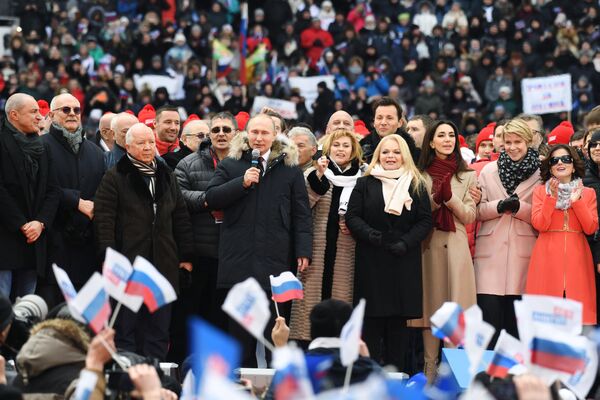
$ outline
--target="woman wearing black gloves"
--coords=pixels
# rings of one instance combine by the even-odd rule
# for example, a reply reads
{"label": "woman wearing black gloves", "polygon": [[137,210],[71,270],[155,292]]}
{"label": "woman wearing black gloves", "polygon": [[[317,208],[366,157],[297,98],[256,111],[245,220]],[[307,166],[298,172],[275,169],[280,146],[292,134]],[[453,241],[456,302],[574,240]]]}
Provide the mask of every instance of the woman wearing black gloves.
{"label": "woman wearing black gloves", "polygon": [[478,208],[478,219],[482,224],[477,236],[474,262],[476,279],[478,304],[482,310],[484,319],[495,327],[496,333],[489,347],[494,346],[497,337],[502,329],[506,329],[513,337],[518,335],[513,303],[524,293],[530,256],[536,241],[537,234],[531,224],[531,207],[533,191],[540,182],[540,164],[538,152],[532,147],[533,133],[525,121],[520,119],[513,119],[504,126],[504,150],[500,155],[498,160],[490,163],[483,168],[478,180],[482,191],[482,198]]}
{"label": "woman wearing black gloves", "polygon": [[435,378],[437,368],[440,340],[433,336],[430,329],[430,317],[447,301],[457,302],[465,309],[476,303],[475,280],[465,225],[473,223],[476,217],[476,206],[470,192],[476,186],[477,180],[475,171],[469,170],[460,153],[458,130],[451,121],[438,121],[429,129],[424,137],[419,167],[425,177],[430,195],[434,229],[431,235],[423,243],[423,315],[421,319],[409,321],[409,326],[425,328],[423,332],[425,363],[425,372],[430,382]]}
{"label": "woman wearing black gloves", "polygon": [[375,150],[372,161],[364,177],[358,180],[350,199],[346,220],[347,226],[356,240],[355,303],[361,298],[367,299],[363,329],[363,337],[370,351],[371,357],[384,365],[393,364],[400,372],[405,369],[405,354],[408,344],[406,320],[410,318],[421,318],[422,310],[421,243],[428,235],[432,226],[431,206],[424,179],[414,164],[407,143],[398,135],[390,135],[383,138]]}

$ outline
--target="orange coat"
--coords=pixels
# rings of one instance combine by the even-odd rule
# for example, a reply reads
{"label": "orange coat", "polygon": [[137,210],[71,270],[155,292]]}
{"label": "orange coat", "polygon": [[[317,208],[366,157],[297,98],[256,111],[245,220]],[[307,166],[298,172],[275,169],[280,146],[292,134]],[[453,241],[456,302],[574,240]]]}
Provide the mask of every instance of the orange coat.
{"label": "orange coat", "polygon": [[585,235],[593,234],[598,228],[598,217],[595,191],[590,188],[584,188],[581,199],[572,203],[569,209],[564,211],[555,209],[556,199],[546,193],[545,185],[541,185],[534,189],[531,221],[534,228],[539,231],[539,236],[534,247],[530,261],[526,287],[526,294],[541,294],[567,298],[583,302],[583,324],[592,325],[596,323],[596,301],[595,274],[593,261],[590,249]]}

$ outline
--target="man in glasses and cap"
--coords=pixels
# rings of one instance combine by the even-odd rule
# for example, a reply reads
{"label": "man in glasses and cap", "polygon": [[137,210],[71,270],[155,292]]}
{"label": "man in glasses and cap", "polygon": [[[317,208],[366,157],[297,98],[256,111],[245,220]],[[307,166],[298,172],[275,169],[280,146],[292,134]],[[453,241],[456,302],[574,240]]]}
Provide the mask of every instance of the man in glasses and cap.
{"label": "man in glasses and cap", "polygon": [[94,195],[105,171],[103,151],[92,142],[86,139],[81,124],[81,107],[79,101],[69,93],[64,93],[52,98],[49,115],[52,123],[48,134],[42,137],[49,147],[53,160],[54,177],[60,189],[60,204],[53,224],[47,228],[49,237],[48,260],[45,279],[41,284],[39,292],[46,301],[50,308],[64,300],[61,292],[55,282],[51,267],[55,263],[66,270],[77,290],[86,282],[100,264],[92,257],[95,253],[92,221],[94,214]]}
{"label": "man in glasses and cap", "polygon": [[221,112],[212,117],[209,126],[200,126],[205,121],[193,121],[183,127],[182,140],[187,131],[202,133],[206,128],[206,140],[201,141],[196,151],[178,163],[174,171],[191,217],[196,258],[192,272],[191,286],[181,291],[176,309],[176,314],[171,328],[172,344],[171,354],[174,360],[185,357],[185,343],[177,339],[186,334],[186,322],[189,315],[196,314],[225,330],[222,314],[216,294],[219,236],[224,213],[208,209],[205,198],[206,189],[215,172],[218,164],[228,155],[231,141],[238,132],[237,120],[228,112]]}

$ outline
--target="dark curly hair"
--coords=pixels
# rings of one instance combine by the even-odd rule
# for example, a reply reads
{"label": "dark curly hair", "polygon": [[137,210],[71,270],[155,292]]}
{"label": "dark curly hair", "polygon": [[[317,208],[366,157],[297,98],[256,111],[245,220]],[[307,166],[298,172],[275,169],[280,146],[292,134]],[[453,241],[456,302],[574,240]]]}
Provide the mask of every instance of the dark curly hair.
{"label": "dark curly hair", "polygon": [[568,145],[563,144],[559,144],[552,147],[549,152],[547,157],[541,162],[540,171],[541,177],[543,182],[547,182],[552,177],[550,164],[550,160],[552,157],[553,153],[560,149],[567,151],[573,160],[574,169],[574,173],[575,177],[582,178],[585,176],[585,163],[574,148]]}

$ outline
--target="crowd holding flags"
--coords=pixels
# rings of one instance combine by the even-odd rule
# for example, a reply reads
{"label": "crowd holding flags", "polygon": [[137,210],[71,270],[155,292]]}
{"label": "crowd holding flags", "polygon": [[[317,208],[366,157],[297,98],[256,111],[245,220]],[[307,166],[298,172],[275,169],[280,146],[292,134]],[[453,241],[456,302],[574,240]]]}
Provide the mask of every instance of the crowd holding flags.
{"label": "crowd holding flags", "polygon": [[[500,332],[491,360],[488,365],[481,364],[482,356],[494,333],[494,328],[482,320],[481,310],[475,305],[464,311],[458,303],[447,302],[430,318],[437,336],[456,346],[463,346],[469,360],[471,377],[484,369],[492,378],[504,378],[518,367],[533,373],[549,384],[557,380],[561,381],[579,397],[584,397],[592,386],[598,365],[596,343],[582,335],[582,305],[576,301],[551,297],[527,295],[515,303],[521,340],[514,338],[504,330]],[[143,302],[152,311],[176,299],[174,290],[152,264],[138,256],[132,267],[126,258],[109,248],[102,274],[95,273],[79,292],[75,290],[66,272],[55,264],[54,273],[70,309],[89,324],[96,333],[106,327],[111,312],[109,294],[122,304],[132,304],[137,307]],[[191,369],[185,378],[182,399],[212,398],[217,399],[234,398],[249,399],[231,381],[234,369],[239,367],[241,353],[239,343],[201,319],[192,319],[189,324],[191,359]],[[304,355],[300,349],[292,344],[274,350],[273,367],[277,370],[270,387],[276,399],[292,399],[329,398],[333,391],[315,397]],[[222,308],[251,334],[267,344],[262,334],[271,315],[267,295],[253,277],[230,289]],[[358,357],[365,305],[362,298],[343,328],[340,337],[340,360],[350,374],[354,363]],[[441,366],[439,378],[434,385],[403,384],[399,387],[388,385],[388,398],[400,398],[399,393],[409,394],[415,399],[441,395],[454,399],[459,390],[453,382],[449,366]],[[282,302],[303,297],[302,285],[292,273],[286,272],[277,277],[270,276],[273,302]],[[374,379],[351,387],[347,378],[342,392],[344,398],[360,398],[374,388]],[[78,398],[87,399],[94,382],[91,378],[81,380],[77,390]]]}

